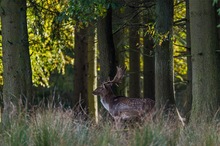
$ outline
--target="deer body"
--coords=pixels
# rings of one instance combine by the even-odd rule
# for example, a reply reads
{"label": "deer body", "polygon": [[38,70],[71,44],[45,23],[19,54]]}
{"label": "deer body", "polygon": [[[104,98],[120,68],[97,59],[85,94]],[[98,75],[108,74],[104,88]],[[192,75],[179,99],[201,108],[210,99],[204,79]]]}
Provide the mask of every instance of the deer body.
{"label": "deer body", "polygon": [[125,120],[143,116],[150,112],[153,108],[155,104],[156,103],[152,100],[148,98],[131,98],[123,96],[116,96],[113,92],[111,88],[114,82],[117,86],[117,83],[120,83],[125,71],[126,70],[118,67],[117,68],[117,73],[113,80],[112,81],[104,82],[103,84],[93,91],[93,94],[101,97],[101,102],[104,107],[111,115],[115,120],[116,121],[120,121],[121,119]]}
{"label": "deer body", "polygon": [[[95,95],[99,95],[101,98],[101,102],[105,109],[110,113],[113,118],[121,119],[125,120],[126,119],[131,119],[136,117],[140,117],[148,113],[153,109],[154,105],[154,101],[148,98],[131,98],[123,96],[117,96],[112,93],[112,91],[109,92],[109,89],[103,89],[102,92],[106,92],[110,94],[105,94],[99,93],[96,90],[92,93]],[[104,87],[100,87],[98,88],[102,88]]]}

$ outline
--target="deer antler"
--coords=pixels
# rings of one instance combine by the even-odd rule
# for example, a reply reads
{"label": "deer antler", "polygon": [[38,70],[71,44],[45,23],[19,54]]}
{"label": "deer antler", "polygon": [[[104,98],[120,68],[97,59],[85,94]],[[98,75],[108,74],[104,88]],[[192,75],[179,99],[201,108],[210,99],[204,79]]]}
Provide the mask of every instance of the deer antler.
{"label": "deer antler", "polygon": [[117,66],[117,72],[114,78],[113,79],[113,80],[105,82],[104,84],[112,83],[110,84],[115,83],[117,86],[120,82],[121,84],[121,81],[124,76],[126,69],[126,67],[123,68],[119,66]]}

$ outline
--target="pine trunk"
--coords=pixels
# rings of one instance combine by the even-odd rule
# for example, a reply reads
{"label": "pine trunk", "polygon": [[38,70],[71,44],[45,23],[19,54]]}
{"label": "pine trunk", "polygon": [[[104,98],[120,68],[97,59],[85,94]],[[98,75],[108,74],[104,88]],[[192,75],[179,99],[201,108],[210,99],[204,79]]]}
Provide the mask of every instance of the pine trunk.
{"label": "pine trunk", "polygon": [[88,71],[87,62],[88,42],[88,28],[80,29],[75,28],[75,41],[74,56],[75,54],[74,63],[74,89],[73,100],[73,104],[76,105],[80,104],[80,106],[84,108],[88,107],[88,98],[87,79],[87,69]]}
{"label": "pine trunk", "polygon": [[9,119],[9,118],[17,115],[17,113],[23,111],[24,107],[26,109],[30,108],[31,104],[32,92],[32,74],[30,62],[29,46],[28,39],[27,27],[26,12],[26,0],[15,1],[3,0],[1,2],[1,9],[4,10],[1,17],[2,23],[2,30],[3,64],[3,71],[4,69],[3,79],[4,83],[3,88],[4,112],[3,113],[3,123],[5,124]]}
{"label": "pine trunk", "polygon": [[98,122],[98,103],[97,99],[92,93],[92,92],[97,86],[97,69],[96,71],[97,65],[97,52],[95,46],[95,27],[93,26],[89,26],[88,41],[88,107],[89,113],[93,118],[94,116],[95,121]]}
{"label": "pine trunk", "polygon": [[116,64],[115,49],[113,41],[112,28],[112,11],[111,6],[107,11],[107,15],[103,18],[101,18],[98,20],[97,27],[98,47],[98,48],[100,52],[100,82],[103,82],[107,80],[109,76],[112,79],[114,77],[116,70]]}
{"label": "pine trunk", "polygon": [[158,110],[161,109],[165,109],[166,112],[168,110],[175,105],[174,97],[173,76],[173,52],[171,40],[172,35],[173,13],[173,0],[157,0],[156,7],[157,17],[158,15],[156,22],[156,28],[159,36],[162,42],[157,42],[155,52],[155,89],[156,107]]}
{"label": "pine trunk", "polygon": [[[125,24],[125,20],[124,18],[125,12],[122,12],[121,9],[116,9],[114,10],[113,11],[113,32],[115,32],[113,36],[115,46],[116,56],[116,64],[118,64],[120,66],[125,67],[125,50],[126,36],[125,38],[126,33],[125,32],[125,28],[123,28],[124,22]],[[120,86],[117,87],[117,91],[119,95],[124,95],[125,93],[125,78],[123,78],[121,83]],[[125,3],[121,0],[118,2],[122,5]]]}
{"label": "pine trunk", "polygon": [[186,123],[188,123],[190,117],[190,113],[192,106],[192,69],[191,52],[191,44],[190,29],[190,25],[189,8],[189,0],[186,0],[186,20],[187,18],[186,25],[186,34],[187,50],[187,80],[188,82],[185,96],[184,99],[185,97],[185,102],[181,104],[185,104],[183,106],[184,110],[183,115],[186,119]]}
{"label": "pine trunk", "polygon": [[154,100],[155,100],[155,69],[154,60],[155,62],[153,51],[154,53],[154,44],[153,39],[150,35],[146,35],[144,38],[144,67],[143,71],[144,77],[144,91],[143,91],[145,99],[146,98],[150,98]]}
{"label": "pine trunk", "polygon": [[130,23],[129,32],[129,97],[138,98],[140,97],[140,43],[139,28],[139,18],[138,9],[129,9],[130,13],[133,14],[132,19]]}
{"label": "pine trunk", "polygon": [[192,105],[191,120],[196,121],[199,119],[208,120],[212,119],[216,113],[219,107],[219,102],[218,100],[220,87],[219,89],[218,77],[219,71],[218,73],[217,55],[216,50],[218,50],[217,32],[216,28],[217,24],[216,23],[214,7],[212,5],[212,1],[208,0],[192,0],[189,2],[190,16],[191,42],[192,52],[192,90],[193,98]]}
{"label": "pine trunk", "polygon": [[[154,41],[152,36],[147,32],[149,31],[148,28],[145,28],[143,33],[147,35],[144,36],[144,43],[143,54],[144,52],[143,59],[143,67],[144,85],[144,91],[143,91],[145,99],[146,98],[150,98],[154,100],[155,100],[155,64],[154,47]],[[145,13],[143,18],[144,20],[142,21],[146,24],[150,25],[154,23],[156,21],[153,19],[153,15],[151,11],[149,11]],[[153,11],[155,10],[153,9],[152,9]]]}

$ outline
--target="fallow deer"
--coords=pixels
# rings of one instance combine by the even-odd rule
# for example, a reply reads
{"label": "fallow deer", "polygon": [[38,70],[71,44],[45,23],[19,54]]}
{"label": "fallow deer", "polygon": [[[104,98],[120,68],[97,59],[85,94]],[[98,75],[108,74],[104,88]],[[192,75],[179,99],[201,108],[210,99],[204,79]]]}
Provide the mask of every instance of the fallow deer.
{"label": "fallow deer", "polygon": [[122,96],[116,96],[113,92],[111,87],[114,84],[118,85],[121,81],[125,73],[126,69],[126,68],[117,67],[117,72],[113,80],[102,83],[101,86],[100,86],[93,91],[93,94],[101,97],[101,102],[104,107],[110,114],[114,119],[116,123],[116,124],[122,120],[137,118],[140,118],[150,112],[153,108],[155,104],[155,102],[149,98],[133,98]]}

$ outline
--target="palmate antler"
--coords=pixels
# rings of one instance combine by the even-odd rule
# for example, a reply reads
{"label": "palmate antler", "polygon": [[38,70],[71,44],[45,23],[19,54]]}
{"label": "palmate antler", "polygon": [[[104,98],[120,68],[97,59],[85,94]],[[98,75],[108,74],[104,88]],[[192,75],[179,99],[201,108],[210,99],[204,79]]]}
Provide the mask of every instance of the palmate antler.
{"label": "palmate antler", "polygon": [[122,68],[124,67],[117,66],[117,72],[114,78],[112,78],[114,79],[110,81],[110,80],[106,82],[102,83],[105,85],[108,84],[113,85],[111,84],[116,84],[118,87],[119,82],[120,84],[122,80],[126,71],[126,67]]}

